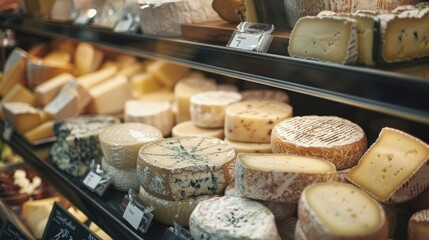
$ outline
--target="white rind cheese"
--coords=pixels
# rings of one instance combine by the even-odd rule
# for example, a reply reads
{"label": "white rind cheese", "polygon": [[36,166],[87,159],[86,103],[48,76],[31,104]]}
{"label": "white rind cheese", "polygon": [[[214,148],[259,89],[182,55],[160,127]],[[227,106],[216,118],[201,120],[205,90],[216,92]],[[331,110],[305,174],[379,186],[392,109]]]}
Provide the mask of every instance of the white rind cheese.
{"label": "white rind cheese", "polygon": [[414,198],[429,187],[429,146],[420,140],[408,134],[398,130],[390,128],[383,128],[380,133],[378,138],[375,142],[362,157],[358,164],[347,176],[348,180],[362,189],[379,201],[385,203],[400,203],[408,201]]}
{"label": "white rind cheese", "polygon": [[428,238],[429,234],[429,209],[425,209],[417,212],[413,214],[409,220],[408,225],[408,240],[424,240]]}
{"label": "white rind cheese", "polygon": [[107,163],[116,168],[125,170],[130,169],[135,169],[138,153],[142,146],[149,142],[162,139],[162,134],[156,127],[141,123],[123,123],[108,127],[102,130],[99,135],[100,146],[104,157]]}
{"label": "white rind cheese", "polygon": [[208,137],[182,137],[178,138],[169,138],[151,142],[143,146],[140,150],[137,162],[137,171],[141,184],[147,192],[157,197],[170,200],[181,200],[193,196],[209,194],[218,194],[224,191],[225,187],[231,182],[234,176],[234,166],[235,154],[232,147],[219,139]]}
{"label": "white rind cheese", "polygon": [[105,158],[102,158],[101,162],[101,166],[104,171],[111,177],[112,184],[115,188],[116,189],[122,191],[127,191],[130,189],[137,191],[139,190],[140,184],[137,174],[136,168],[124,169],[119,169],[111,165],[107,162]]}
{"label": "white rind cheese", "polygon": [[193,122],[191,121],[187,121],[179,123],[172,128],[172,137],[184,137],[188,136],[205,137],[213,137],[221,139],[224,139],[224,129],[222,128],[213,129],[207,128],[202,128],[195,126]]}
{"label": "white rind cheese", "polygon": [[281,121],[292,116],[292,107],[286,103],[274,100],[248,100],[246,101],[238,102],[228,106],[225,111],[225,137],[230,140],[240,142],[266,143],[270,143],[271,132],[274,126]]}
{"label": "white rind cheese", "polygon": [[240,153],[272,153],[271,143],[249,143],[233,141],[226,138],[225,137],[224,141],[231,145],[234,149],[237,154]]}
{"label": "white rind cheese", "polygon": [[358,41],[357,24],[356,20],[349,18],[333,16],[323,16],[309,17],[311,16],[299,19],[291,33],[288,49],[289,55],[293,57],[309,59],[329,62],[341,64],[355,64],[358,59]]}
{"label": "white rind cheese", "polygon": [[190,221],[190,230],[191,234],[194,239],[239,239],[280,240],[275,223],[274,217],[270,211],[260,203],[240,197],[225,197],[213,198],[200,203],[191,214]]}
{"label": "white rind cheese", "polygon": [[345,169],[356,165],[361,157],[367,149],[367,141],[365,133],[358,125],[342,118],[331,116],[305,116],[301,117],[295,117],[282,121],[274,127],[271,137],[271,144],[273,149],[273,153],[281,153],[306,156],[310,156],[324,159],[330,161],[336,166],[337,170]]}
{"label": "white rind cheese", "polygon": [[304,235],[310,239],[378,239],[387,239],[388,233],[387,220],[384,212],[380,204],[363,191],[350,184],[338,183],[317,183],[306,188],[302,193],[299,201],[298,210],[298,221]]}
{"label": "white rind cheese", "polygon": [[267,201],[290,203],[297,203],[301,193],[305,187],[318,182],[328,182],[337,181],[337,173],[333,164],[327,161],[320,159],[290,155],[268,154],[251,154],[239,153],[237,156],[235,170],[235,181],[236,187],[245,197]]}

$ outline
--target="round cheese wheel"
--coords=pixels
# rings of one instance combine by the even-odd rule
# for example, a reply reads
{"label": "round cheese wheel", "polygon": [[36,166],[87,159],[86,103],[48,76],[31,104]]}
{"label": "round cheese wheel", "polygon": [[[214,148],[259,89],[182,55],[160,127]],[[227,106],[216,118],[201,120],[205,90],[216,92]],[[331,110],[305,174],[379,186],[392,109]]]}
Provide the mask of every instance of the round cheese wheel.
{"label": "round cheese wheel", "polygon": [[140,183],[137,176],[136,168],[131,168],[123,170],[124,169],[119,169],[111,165],[107,162],[105,158],[102,158],[101,165],[102,169],[111,177],[112,185],[118,190],[123,191],[127,191],[130,189],[134,189],[132,190],[138,191],[140,184]]}
{"label": "round cheese wheel", "polygon": [[224,141],[231,145],[234,149],[237,154],[240,153],[272,153],[271,143],[249,143],[233,141],[226,138],[225,137]]}
{"label": "round cheese wheel", "polygon": [[184,137],[189,136],[210,137],[215,137],[221,139],[225,138],[224,137],[224,132],[223,128],[217,128],[213,129],[209,128],[203,128],[195,126],[193,122],[191,121],[186,121],[178,124],[173,127],[172,132],[172,137]]}

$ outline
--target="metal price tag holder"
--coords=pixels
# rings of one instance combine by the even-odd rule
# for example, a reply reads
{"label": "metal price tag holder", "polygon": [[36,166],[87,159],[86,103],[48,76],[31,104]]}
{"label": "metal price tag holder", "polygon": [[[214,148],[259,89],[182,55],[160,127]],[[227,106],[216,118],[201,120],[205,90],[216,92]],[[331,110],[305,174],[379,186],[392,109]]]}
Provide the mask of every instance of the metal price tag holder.
{"label": "metal price tag holder", "polygon": [[273,38],[271,34],[275,29],[274,25],[270,24],[261,23],[241,22],[234,31],[229,41],[226,46],[228,47],[257,52],[266,53],[268,50]]}
{"label": "metal price tag holder", "polygon": [[94,159],[91,162],[89,170],[83,179],[83,183],[87,188],[93,192],[97,193],[100,196],[102,196],[110,185],[111,183],[111,177],[109,174],[105,173],[103,169],[102,170],[100,164],[96,163]]}

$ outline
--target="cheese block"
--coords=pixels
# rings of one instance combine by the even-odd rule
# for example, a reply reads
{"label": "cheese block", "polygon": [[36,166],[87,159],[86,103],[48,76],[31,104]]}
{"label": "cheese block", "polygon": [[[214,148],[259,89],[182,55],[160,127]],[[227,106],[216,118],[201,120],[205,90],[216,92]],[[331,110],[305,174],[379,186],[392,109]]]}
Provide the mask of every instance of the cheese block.
{"label": "cheese block", "polygon": [[240,153],[272,153],[271,143],[249,143],[233,141],[226,138],[225,137],[224,141],[231,145],[234,149],[237,154]]}
{"label": "cheese block", "polygon": [[82,212],[78,209],[72,206],[68,208],[67,211],[82,223],[84,224],[87,220],[88,222],[88,217]]}
{"label": "cheese block", "polygon": [[129,100],[125,102],[124,119],[125,122],[137,122],[147,124],[159,129],[164,137],[170,135],[174,124],[174,117],[171,108],[171,104],[167,101],[145,101],[133,100]]}
{"label": "cheese block", "polygon": [[290,56],[295,57],[342,64],[356,64],[358,57],[358,43],[357,24],[356,20],[350,18],[334,16],[312,16],[299,19],[291,33],[288,50]]}
{"label": "cheese block", "polygon": [[172,137],[184,137],[188,136],[205,137],[214,137],[220,139],[224,139],[224,132],[223,128],[214,129],[206,128],[202,128],[195,126],[193,122],[191,121],[187,121],[179,123],[172,128]]}
{"label": "cheese block", "polygon": [[[21,84],[17,82],[10,90],[1,100],[0,102],[0,106],[7,102],[19,102],[26,103],[30,105],[35,106],[36,100],[36,98],[32,92]],[[1,111],[0,114],[1,116]]]}
{"label": "cheese block", "polygon": [[157,92],[149,93],[145,94],[139,97],[138,100],[143,101],[167,101],[171,103],[173,103],[175,97],[173,92],[168,90],[164,90],[163,92],[162,90]]}
{"label": "cheese block", "polygon": [[27,83],[30,89],[34,89],[37,86],[58,75],[62,73],[72,73],[74,68],[70,63],[56,62],[50,62],[42,61],[38,59],[29,59],[26,64],[27,78]]}
{"label": "cheese block", "polygon": [[138,153],[142,146],[151,141],[162,139],[162,133],[156,128],[146,124],[138,123],[122,123],[124,124],[119,124],[108,127],[102,130],[99,135],[99,139],[102,152],[106,162],[113,167],[124,170],[135,169]]}
{"label": "cheese block", "polygon": [[140,73],[131,77],[130,80],[133,87],[133,96],[138,97],[139,97],[145,94],[154,92],[158,91],[163,88],[163,86],[161,82],[152,74],[144,73]]}
{"label": "cheese block", "polygon": [[95,49],[93,45],[92,45],[88,43],[82,42],[77,45],[75,54],[74,59],[74,64],[76,68],[75,70],[75,74],[76,76],[80,76],[89,73],[98,69],[101,64],[104,57],[104,55],[102,51]]}
{"label": "cheese block", "polygon": [[309,239],[381,239],[387,239],[388,235],[388,229],[386,216],[380,204],[364,192],[351,184],[339,183],[317,183],[308,187],[303,191],[299,201],[298,210],[298,221],[304,235]]}
{"label": "cheese block", "polygon": [[38,126],[49,119],[48,115],[42,111],[26,103],[14,102],[7,102],[9,103],[4,103],[2,107],[4,120],[11,125],[13,129],[22,134]]}
{"label": "cheese block", "polygon": [[414,198],[429,186],[429,146],[420,140],[404,132],[390,128],[383,128],[380,133],[378,138],[375,142],[362,157],[358,164],[347,176],[348,180],[362,189],[379,201],[385,203],[400,203],[408,201]]}
{"label": "cheese block", "polygon": [[141,2],[142,6],[139,11],[140,15],[140,26],[142,31],[146,34],[162,36],[179,36],[182,34],[181,29],[181,25],[184,24],[204,22],[218,20],[220,19],[215,11],[211,7],[212,0],[201,0],[197,1],[187,0],[181,1],[170,1],[158,3],[149,1]]}
{"label": "cheese block", "polygon": [[382,14],[377,16],[380,20],[378,47],[380,49],[378,57],[379,61],[388,63],[405,61],[429,56],[429,49],[427,40],[429,37],[429,7],[424,8],[417,8],[412,10],[404,11],[398,14]]}
{"label": "cheese block", "polygon": [[218,139],[210,137],[178,137],[154,141],[146,144],[140,149],[137,162],[137,173],[141,184],[147,192],[157,197],[169,200],[181,200],[193,196],[209,194],[218,194],[224,191],[225,187],[234,179],[234,169],[235,153],[231,146]]}
{"label": "cheese block", "polygon": [[132,190],[138,191],[138,190],[140,186],[139,180],[137,176],[136,167],[124,169],[120,169],[113,166],[107,162],[105,156],[101,161],[101,166],[104,171],[110,176],[112,184],[114,188],[120,191],[127,191],[130,189],[134,189]]}
{"label": "cheese block", "polygon": [[45,106],[55,98],[60,91],[64,84],[65,84],[74,80],[74,76],[68,73],[62,73],[52,78],[37,86],[34,90],[35,96],[37,100],[37,103],[42,106]]}
{"label": "cheese block", "polygon": [[22,216],[25,222],[30,229],[36,239],[41,239],[43,235],[45,229],[54,203],[60,201],[60,197],[53,197],[49,198],[40,200],[29,201],[25,202],[22,206]]}
{"label": "cheese block", "polygon": [[268,239],[272,240],[280,239],[275,223],[274,217],[270,211],[261,204],[248,199],[237,197],[229,197],[225,196],[223,197],[213,198],[202,202],[195,208],[190,217],[190,230],[191,234],[194,239]]}
{"label": "cheese block", "polygon": [[76,79],[81,86],[87,89],[89,89],[95,86],[112,78],[117,72],[118,68],[116,64],[108,64],[110,65],[104,67],[100,70],[85,74],[80,76]]}
{"label": "cheese block", "polygon": [[274,127],[271,137],[271,144],[274,153],[281,153],[307,156],[311,156],[324,159],[330,161],[336,166],[337,170],[345,169],[356,165],[361,157],[367,149],[367,141],[365,133],[358,125],[342,118],[331,116],[304,116],[287,119],[281,122]]}
{"label": "cheese block", "polygon": [[274,126],[281,121],[292,116],[292,107],[285,103],[274,100],[248,100],[229,105],[225,111],[225,135],[227,139],[240,142],[266,143],[270,143],[271,132]]}
{"label": "cheese block", "polygon": [[118,55],[115,57],[115,61],[117,64],[119,69],[122,69],[133,64],[133,63],[137,62],[137,58],[133,56],[129,55]]}
{"label": "cheese block", "polygon": [[275,100],[287,103],[289,102],[289,97],[285,92],[277,90],[246,90],[239,93],[242,95],[242,100]]}
{"label": "cheese block", "polygon": [[425,209],[417,212],[413,214],[409,220],[408,225],[408,240],[424,240],[428,238],[429,236],[429,209]]}
{"label": "cheese block", "polygon": [[24,133],[24,137],[29,141],[32,143],[35,143],[41,140],[42,140],[54,137],[54,133],[53,128],[55,122],[53,121],[47,121],[32,129]]}
{"label": "cheese block", "polygon": [[72,55],[70,52],[66,51],[59,50],[56,50],[52,51],[42,58],[45,63],[50,63],[54,64],[59,63],[70,63],[72,59]]}
{"label": "cheese block", "polygon": [[[276,220],[282,220],[286,218],[291,217],[295,212],[296,208],[296,204],[294,203],[284,203],[280,202],[264,201],[254,200],[259,202],[269,209],[273,214],[274,215]],[[238,189],[236,186],[235,181],[233,181],[226,187],[224,192],[224,196],[239,197],[245,197]]]}
{"label": "cheese block", "polygon": [[297,203],[301,193],[305,187],[318,182],[328,182],[337,181],[337,173],[335,167],[332,163],[321,159],[307,157],[288,155],[270,154],[239,153],[237,156],[235,170],[235,179],[236,187],[245,197],[267,201],[290,203]]}
{"label": "cheese block", "polygon": [[128,78],[130,78],[134,75],[140,73],[141,73],[144,71],[142,63],[138,62],[134,62],[136,63],[132,63],[126,66],[124,66],[120,69],[119,70],[116,74],[118,76],[124,76]]}
{"label": "cheese block", "polygon": [[4,64],[4,68],[2,77],[0,83],[0,97],[3,97],[12,89],[15,84],[19,83],[26,86],[26,62],[29,55],[23,50],[19,48],[15,48],[10,54],[8,58]]}
{"label": "cheese block", "polygon": [[169,225],[174,225],[174,222],[184,227],[189,227],[189,219],[192,212],[199,203],[208,199],[215,197],[217,195],[206,195],[194,196],[181,200],[167,200],[160,198],[156,197],[145,191],[143,187],[140,186],[139,195],[140,199],[146,206],[152,206],[156,209],[152,212],[154,215],[154,219],[158,222]]}
{"label": "cheese block", "polygon": [[206,128],[220,128],[224,127],[225,115],[225,108],[229,105],[233,103],[237,102],[241,100],[241,96],[239,93],[228,91],[208,91],[192,95],[190,102],[190,116],[192,121],[197,127]]}
{"label": "cheese block", "polygon": [[82,117],[68,119],[58,122],[54,126],[54,132],[57,138],[50,151],[53,163],[60,169],[73,176],[82,176],[88,170],[91,160],[93,159],[98,163],[101,159],[102,154],[98,136],[103,129],[114,124],[119,124],[119,119],[111,116],[80,116]]}
{"label": "cheese block", "polygon": [[214,0],[212,3],[212,7],[216,12],[219,16],[219,17],[228,22],[233,23],[239,23],[240,21],[239,15],[244,3],[244,0]]}
{"label": "cheese block", "polygon": [[[108,114],[119,113],[123,112],[125,105],[126,101],[132,98],[132,92],[131,85],[128,81],[126,77],[122,76],[117,76],[90,89],[89,90],[89,94],[91,95],[92,99],[87,108],[87,112],[93,114]],[[114,96],[114,98],[111,97]]]}
{"label": "cheese block", "polygon": [[198,93],[203,92],[216,90],[216,84],[215,80],[211,79],[207,79],[198,75],[191,74],[186,77],[180,80],[176,85],[174,91],[178,108],[178,115],[177,122],[182,122],[190,120],[190,100],[192,96]]}
{"label": "cheese block", "polygon": [[76,45],[74,42],[66,40],[53,40],[55,41],[51,43],[53,49],[55,49],[58,51],[64,52],[68,53],[71,57],[70,61],[72,61],[73,58],[76,51]]}
{"label": "cheese block", "polygon": [[188,68],[180,65],[174,64],[164,61],[159,60],[149,64],[147,67],[147,71],[149,74],[153,74],[155,77],[161,81],[163,85],[169,88],[173,88],[176,83],[189,72]]}

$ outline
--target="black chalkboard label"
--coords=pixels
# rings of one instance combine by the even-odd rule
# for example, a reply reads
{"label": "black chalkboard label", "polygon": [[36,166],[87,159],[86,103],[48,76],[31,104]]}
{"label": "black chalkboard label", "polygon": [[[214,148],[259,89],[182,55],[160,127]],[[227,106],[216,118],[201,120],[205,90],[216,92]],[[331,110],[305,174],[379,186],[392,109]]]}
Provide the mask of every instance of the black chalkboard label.
{"label": "black chalkboard label", "polygon": [[28,240],[29,238],[24,234],[14,225],[11,222],[7,221],[4,225],[4,226],[0,234],[0,240]]}
{"label": "black chalkboard label", "polygon": [[77,240],[75,239],[84,240],[99,240],[98,236],[92,232],[89,228],[81,223],[65,209],[57,203],[55,203],[49,218],[47,226],[43,235],[42,239],[49,240]]}

